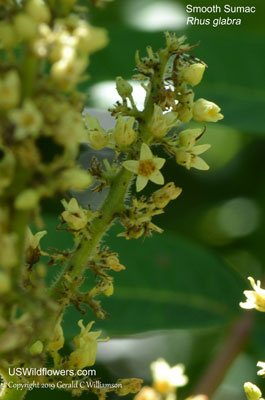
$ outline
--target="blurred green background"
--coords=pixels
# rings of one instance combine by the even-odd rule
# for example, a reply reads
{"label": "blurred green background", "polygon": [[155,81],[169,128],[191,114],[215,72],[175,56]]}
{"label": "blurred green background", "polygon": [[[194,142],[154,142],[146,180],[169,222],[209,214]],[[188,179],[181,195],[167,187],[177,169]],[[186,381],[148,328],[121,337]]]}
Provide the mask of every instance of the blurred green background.
{"label": "blurred green background", "polygon": [[[91,9],[90,20],[93,25],[104,26],[109,31],[110,43],[108,47],[91,57],[90,78],[81,88],[87,95],[87,106],[106,110],[118,98],[115,94],[115,76],[120,75],[129,80],[134,73],[134,55],[137,48],[143,56],[148,43],[156,50],[164,44],[163,32],[165,28],[187,36],[190,43],[201,42],[192,54],[206,62],[208,66],[203,82],[195,89],[196,98],[202,97],[215,102],[220,106],[225,117],[221,123],[208,125],[203,140],[213,145],[204,157],[211,167],[210,171],[187,171],[171,160],[163,170],[167,181],[172,180],[184,189],[182,195],[168,206],[164,215],[157,217],[155,222],[166,231],[163,235],[155,234],[151,239],[131,241],[116,237],[119,227],[113,229],[105,238],[105,243],[120,254],[120,262],[126,265],[126,271],[115,275],[115,295],[102,301],[110,317],[105,321],[97,321],[95,327],[112,336],[111,342],[100,344],[97,365],[98,376],[109,382],[121,377],[141,376],[150,384],[149,363],[162,356],[172,365],[185,363],[190,381],[188,386],[179,390],[179,399],[183,399],[196,388],[205,370],[220,353],[232,325],[245,316],[238,303],[244,300],[243,290],[249,288],[248,276],[263,280],[265,261],[264,239],[265,187],[264,181],[265,163],[265,5],[263,1],[232,0],[231,5],[256,5],[256,14],[241,14],[242,26],[186,26],[186,1],[162,0],[116,0],[103,9]],[[265,386],[261,379],[256,377],[256,361],[265,359],[265,316],[255,312],[250,334],[242,351],[235,359],[228,371],[223,382],[211,399],[244,400],[242,385],[247,379],[257,383],[265,391]],[[72,243],[67,234],[56,232],[52,240],[43,238],[43,244],[64,248]],[[78,312],[69,310],[64,321],[69,339],[77,332]],[[53,231],[58,222],[54,213],[59,209],[55,202],[45,204],[47,226]],[[39,391],[29,394],[29,398],[39,397],[70,398],[67,393]],[[144,100],[141,90],[136,85],[135,92],[138,105]],[[192,0],[191,5],[212,5],[216,3],[207,0],[199,1]],[[87,193],[81,202],[100,201]],[[216,18],[216,15],[195,15],[201,18]],[[94,317],[89,311],[85,319],[90,321]],[[156,187],[149,184],[146,194]],[[229,1],[218,1],[219,6]]]}

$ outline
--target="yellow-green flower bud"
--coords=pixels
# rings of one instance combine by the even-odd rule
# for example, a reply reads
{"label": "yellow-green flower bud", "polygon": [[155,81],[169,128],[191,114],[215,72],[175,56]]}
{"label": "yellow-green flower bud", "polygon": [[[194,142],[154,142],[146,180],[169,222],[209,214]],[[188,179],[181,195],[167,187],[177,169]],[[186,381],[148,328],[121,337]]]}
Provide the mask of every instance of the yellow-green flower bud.
{"label": "yellow-green flower bud", "polygon": [[190,65],[183,70],[182,75],[183,79],[192,86],[196,86],[197,85],[201,82],[205,69],[205,65],[204,65],[201,63],[196,63]]}
{"label": "yellow-green flower bud", "polygon": [[20,99],[20,80],[17,71],[13,70],[11,70],[5,75],[3,79],[0,79],[0,108],[4,110],[8,110],[12,108],[16,107]]}
{"label": "yellow-green flower bud", "polygon": [[0,271],[0,295],[3,295],[9,292],[11,288],[11,281],[9,276],[6,272],[2,271]]}
{"label": "yellow-green flower bud", "polygon": [[136,132],[133,128],[135,120],[134,116],[127,119],[127,120],[120,115],[119,114],[118,119],[113,133],[116,144],[121,148],[126,147],[130,145],[136,140],[136,136],[137,136]]}
{"label": "yellow-green flower bud", "polygon": [[87,128],[89,132],[89,143],[91,147],[95,150],[100,150],[107,146],[109,140],[108,135],[105,130],[101,127],[99,122],[97,119],[86,114],[85,117],[85,123]]}
{"label": "yellow-green flower bud", "polygon": [[32,189],[26,189],[23,191],[16,197],[15,202],[15,207],[18,209],[23,210],[27,210],[34,209],[38,205],[40,197],[39,193],[36,190]]}
{"label": "yellow-green flower bud", "polygon": [[189,129],[181,131],[178,137],[179,139],[179,146],[182,147],[186,147],[190,148],[194,146],[201,135],[202,134],[202,130],[200,129]]}
{"label": "yellow-green flower bud", "polygon": [[81,319],[78,324],[81,329],[81,333],[74,338],[74,343],[77,349],[71,353],[69,360],[69,366],[81,369],[87,367],[94,365],[96,358],[97,349],[97,345],[98,341],[105,341],[109,338],[103,339],[98,339],[102,331],[89,332],[91,328],[95,321],[90,322],[85,328]]}
{"label": "yellow-green flower bud", "polygon": [[156,191],[152,194],[152,198],[154,203],[156,207],[161,208],[163,208],[167,206],[167,205],[170,201],[175,199],[181,194],[182,190],[180,187],[175,187],[175,186],[174,182],[170,182],[163,187],[163,188]]}
{"label": "yellow-green flower bud", "polygon": [[244,389],[248,400],[260,400],[262,395],[262,394],[259,388],[255,385],[250,382],[246,382],[244,385]]}
{"label": "yellow-green flower bud", "polygon": [[219,114],[220,108],[220,107],[214,103],[209,101],[202,98],[197,100],[194,104],[193,109],[193,117],[196,121],[200,122],[204,121],[209,122],[216,122],[220,120],[224,117],[220,112]]}
{"label": "yellow-green flower bud", "polygon": [[77,168],[72,168],[62,172],[59,183],[63,191],[64,190],[72,189],[75,190],[83,190],[87,188],[93,183],[93,179],[91,175],[86,171],[81,169],[82,168],[75,167]]}
{"label": "yellow-green flower bud", "polygon": [[25,10],[28,15],[37,22],[40,23],[44,23],[49,22],[50,18],[51,17],[49,8],[48,8],[42,0],[28,0],[25,7]]}
{"label": "yellow-green flower bud", "polygon": [[36,35],[37,29],[37,25],[36,21],[27,14],[25,13],[18,13],[14,18],[14,26],[17,34],[20,39],[24,40],[28,40],[33,39]]}
{"label": "yellow-green flower bud", "polygon": [[[3,48],[5,49],[9,49],[16,45],[17,41],[16,33],[12,25],[12,24],[9,23],[4,21],[0,23],[0,42]],[[0,98],[2,97],[1,95]]]}
{"label": "yellow-green flower bud", "polygon": [[121,264],[120,263],[118,257],[115,255],[111,255],[107,257],[106,262],[108,267],[112,270],[116,272],[118,272],[125,269],[125,267]]}
{"label": "yellow-green flower bud", "polygon": [[116,78],[116,87],[117,91],[122,98],[123,99],[124,99],[132,94],[133,88],[129,83],[120,76],[119,76],[117,77]]}
{"label": "yellow-green flower bud", "polygon": [[29,350],[29,351],[33,356],[41,354],[43,350],[43,343],[39,340],[37,341],[33,344],[32,345]]}
{"label": "yellow-green flower bud", "polygon": [[68,203],[64,200],[63,199],[62,203],[65,208],[65,211],[61,214],[64,221],[68,224],[70,228],[77,231],[84,228],[87,224],[88,220],[87,216],[82,207],[78,205],[76,198],[72,198]]}
{"label": "yellow-green flower bud", "polygon": [[159,106],[155,104],[153,114],[150,122],[148,126],[149,130],[153,136],[161,138],[165,136],[171,128],[177,125],[178,113],[174,112],[170,112],[164,113],[160,106]]}
{"label": "yellow-green flower bud", "polygon": [[34,236],[31,231],[31,230],[28,226],[26,229],[25,244],[25,257],[27,264],[32,265],[38,262],[40,258],[41,253],[40,246],[40,241],[44,235],[45,236],[47,233],[47,231],[43,231],[37,232]]}

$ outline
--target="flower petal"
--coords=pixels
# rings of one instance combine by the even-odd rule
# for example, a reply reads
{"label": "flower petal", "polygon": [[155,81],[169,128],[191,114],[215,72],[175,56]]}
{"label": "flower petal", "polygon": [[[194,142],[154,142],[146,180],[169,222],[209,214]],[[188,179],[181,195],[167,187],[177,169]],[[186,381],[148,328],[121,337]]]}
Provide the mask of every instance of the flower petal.
{"label": "flower petal", "polygon": [[154,158],[153,160],[157,169],[161,169],[163,166],[166,160],[163,158]]}
{"label": "flower petal", "polygon": [[128,170],[136,174],[137,174],[138,170],[139,162],[135,160],[128,160],[124,162],[123,161],[123,166]]}
{"label": "flower petal", "polygon": [[153,155],[151,150],[147,144],[145,143],[143,143],[141,147],[140,154],[140,160],[151,159],[153,158]]}
{"label": "flower petal", "polygon": [[160,185],[164,184],[164,178],[160,171],[158,170],[157,170],[153,172],[149,178],[151,181],[157,184],[161,184]]}
{"label": "flower petal", "polygon": [[200,145],[194,146],[192,148],[192,153],[197,155],[200,154],[201,154],[208,150],[211,146],[210,144],[204,144]]}
{"label": "flower petal", "polygon": [[200,170],[207,170],[209,169],[209,165],[201,158],[197,156],[198,157],[194,157],[196,158],[192,160],[192,164],[191,165],[192,167]]}
{"label": "flower petal", "polygon": [[147,178],[143,176],[137,176],[136,185],[136,191],[139,192],[146,186],[148,182],[148,178]]}

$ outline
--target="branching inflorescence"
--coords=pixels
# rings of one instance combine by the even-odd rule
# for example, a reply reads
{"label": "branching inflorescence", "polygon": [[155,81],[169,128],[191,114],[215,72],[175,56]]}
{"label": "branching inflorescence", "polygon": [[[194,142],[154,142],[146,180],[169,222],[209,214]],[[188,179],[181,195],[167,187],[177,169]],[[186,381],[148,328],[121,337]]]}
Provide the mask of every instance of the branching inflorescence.
{"label": "branching inflorescence", "polygon": [[[210,168],[200,156],[211,145],[197,143],[205,131],[205,126],[187,130],[184,125],[193,119],[198,122],[216,122],[223,118],[217,105],[204,99],[194,100],[193,87],[201,82],[206,65],[189,54],[193,47],[185,43],[185,39],[166,32],[166,47],[155,52],[147,46],[147,56],[143,58],[136,52],[137,79],[141,81],[146,93],[143,111],[138,109],[133,98],[133,87],[121,77],[117,78],[117,90],[121,99],[110,112],[116,119],[115,129],[105,131],[97,119],[87,115],[82,116],[84,97],[76,88],[85,77],[90,55],[107,44],[107,35],[104,29],[91,26],[85,19],[86,8],[79,6],[77,0],[12,0],[0,1],[0,38],[1,42],[0,91],[0,176],[1,207],[0,214],[0,370],[5,383],[1,393],[3,399],[22,398],[27,390],[18,391],[8,387],[10,367],[43,367],[47,365],[55,369],[81,369],[95,365],[97,342],[101,340],[101,332],[92,330],[93,320],[86,326],[79,320],[80,333],[73,339],[74,349],[69,355],[59,353],[64,345],[64,333],[61,325],[64,312],[71,303],[82,312],[89,306],[98,320],[106,317],[98,296],[113,294],[113,277],[108,273],[124,270],[117,254],[101,244],[101,239],[113,222],[119,220],[125,229],[120,235],[128,239],[150,236],[152,231],[163,232],[152,221],[153,217],[162,213],[169,202],[177,198],[183,190],[171,182],[165,184],[162,172],[166,159],[156,155],[159,145],[169,158],[174,157],[178,165],[203,170]],[[50,233],[44,230],[33,234],[28,225],[32,223],[41,228],[40,200],[64,194],[70,189],[83,190],[94,183],[98,183],[95,190],[109,189],[106,199],[98,209],[92,212],[89,204],[86,210],[73,198],[62,201],[61,225],[73,234],[74,246],[72,250],[59,251],[55,249],[41,250],[40,243],[43,236]],[[89,171],[82,170],[76,162],[81,142],[98,151],[107,146],[115,152],[114,162],[93,160]],[[119,381],[121,387],[112,389],[90,387],[102,400],[109,390],[115,390],[118,395],[137,392],[141,385],[141,379],[132,378]],[[136,192],[142,191],[149,181],[162,186],[148,197],[130,197],[128,190],[136,176]],[[81,289],[86,269],[91,269],[96,277],[95,285],[87,293]],[[49,268],[55,268],[60,265],[60,273],[51,287],[47,287],[46,275]],[[31,377],[14,378],[19,382],[29,382]],[[81,395],[82,389],[71,388],[73,395]],[[66,384],[73,378],[69,376],[59,377]],[[48,377],[40,376],[40,382],[49,382]],[[46,264],[40,260],[41,255],[49,258]],[[103,6],[104,1],[92,2]]]}

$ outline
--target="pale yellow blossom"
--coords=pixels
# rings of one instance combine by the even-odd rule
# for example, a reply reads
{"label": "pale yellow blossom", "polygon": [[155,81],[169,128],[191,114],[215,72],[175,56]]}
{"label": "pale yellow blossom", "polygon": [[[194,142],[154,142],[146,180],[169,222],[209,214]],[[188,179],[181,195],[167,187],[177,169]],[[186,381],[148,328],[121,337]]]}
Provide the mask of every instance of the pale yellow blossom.
{"label": "pale yellow blossom", "polygon": [[158,392],[162,394],[166,394],[176,388],[184,386],[187,384],[188,380],[187,376],[184,373],[184,365],[180,364],[175,365],[174,367],[170,367],[168,363],[163,359],[161,358],[151,364],[151,370],[153,375],[154,387]]}
{"label": "pale yellow blossom", "polygon": [[65,199],[62,200],[62,203],[65,209],[61,214],[64,221],[68,224],[70,228],[77,231],[84,228],[86,225],[88,221],[87,215],[84,211],[82,207],[78,204],[76,199],[74,198],[73,198],[67,203]]}
{"label": "pale yellow blossom", "polygon": [[135,118],[133,117],[126,119],[119,115],[117,121],[113,134],[115,141],[115,142],[118,146],[122,148],[131,145],[136,139],[136,132],[134,129]]}
{"label": "pale yellow blossom", "polygon": [[85,116],[85,123],[88,130],[89,139],[89,143],[91,147],[95,150],[100,150],[104,148],[108,143],[109,138],[107,132],[101,127],[99,122],[97,118],[92,117],[87,114]]}
{"label": "pale yellow blossom", "polygon": [[25,247],[26,249],[31,248],[33,249],[40,248],[40,241],[47,233],[47,231],[40,231],[35,234],[34,235],[29,227],[27,227],[26,230],[25,243]]}
{"label": "pale yellow blossom", "polygon": [[175,182],[169,182],[162,188],[156,191],[152,194],[152,199],[156,207],[161,208],[162,208],[166,207],[168,203],[172,200],[174,200],[182,193],[182,189],[180,187],[176,187],[174,183]]}
{"label": "pale yellow blossom", "polygon": [[245,290],[244,293],[247,299],[246,302],[240,302],[240,307],[246,309],[255,309],[262,312],[265,312],[265,290],[260,287],[261,283],[259,280],[256,285],[255,282],[253,278],[249,276],[249,280],[253,289],[255,289],[253,291]]}
{"label": "pale yellow blossom", "polygon": [[244,385],[244,389],[248,400],[263,400],[265,399],[261,398],[262,394],[259,388],[255,385],[250,382],[246,382]]}
{"label": "pale yellow blossom", "polygon": [[108,338],[103,339],[99,339],[100,334],[101,336],[101,331],[90,332],[90,330],[95,321],[90,322],[85,328],[81,319],[78,324],[81,329],[81,333],[74,338],[74,344],[76,348],[71,354],[69,360],[69,365],[72,367],[78,368],[80,369],[94,365],[96,358],[97,350],[97,346],[99,341],[107,341]]}
{"label": "pale yellow blossom", "polygon": [[156,137],[161,138],[165,136],[171,128],[177,125],[178,115],[178,113],[172,111],[165,113],[163,111],[160,106],[159,106],[155,104],[153,114],[151,119],[148,125],[148,128],[151,134]]}
{"label": "pale yellow blossom", "polygon": [[117,256],[112,254],[113,255],[109,255],[106,259],[107,266],[112,270],[117,272],[123,270],[125,270],[125,266],[121,264],[120,264],[119,260]]}
{"label": "pale yellow blossom", "polygon": [[201,154],[208,150],[211,146],[210,144],[195,145],[202,133],[200,129],[191,129],[183,131],[179,134],[179,145],[180,147],[176,149],[176,159],[177,163],[187,168],[188,170],[193,167],[200,170],[208,170],[209,168],[208,164],[199,156]]}
{"label": "pale yellow blossom", "polygon": [[11,121],[16,125],[15,134],[16,139],[22,140],[28,136],[36,137],[38,134],[42,126],[43,120],[42,114],[31,100],[25,100],[21,109],[17,109],[10,111],[9,116]]}
{"label": "pale yellow blossom", "polygon": [[205,69],[205,65],[201,63],[195,63],[188,66],[183,70],[182,75],[183,79],[192,86],[196,86],[197,85],[201,82]]}
{"label": "pale yellow blossom", "polygon": [[165,162],[165,159],[156,157],[153,156],[152,152],[147,144],[143,143],[141,147],[140,154],[140,160],[128,160],[123,163],[123,166],[130,171],[137,174],[136,189],[139,193],[147,184],[149,180],[157,184],[163,185],[164,181],[164,178],[160,171],[159,171],[163,166]]}
{"label": "pale yellow blossom", "polygon": [[209,101],[202,98],[197,100],[194,104],[193,109],[193,117],[196,121],[201,122],[203,121],[208,122],[216,122],[224,118],[224,117],[219,111],[221,110],[219,106],[214,103]]}

